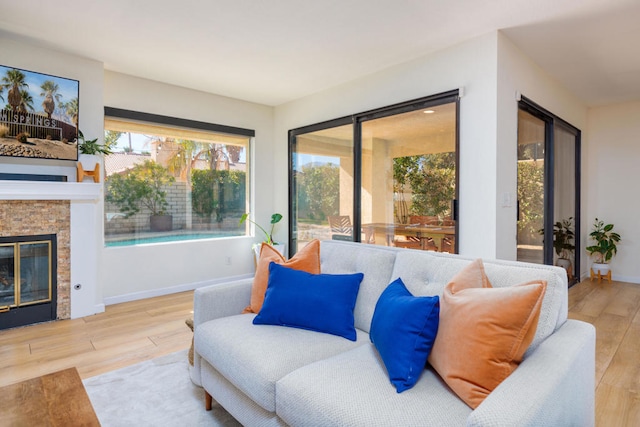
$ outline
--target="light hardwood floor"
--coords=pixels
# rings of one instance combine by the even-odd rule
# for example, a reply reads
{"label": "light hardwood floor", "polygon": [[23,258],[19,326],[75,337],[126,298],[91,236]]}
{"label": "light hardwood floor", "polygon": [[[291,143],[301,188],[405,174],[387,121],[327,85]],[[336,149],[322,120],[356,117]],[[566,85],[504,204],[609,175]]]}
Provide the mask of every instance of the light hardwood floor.
{"label": "light hardwood floor", "polygon": [[640,285],[620,282],[592,281],[586,280],[569,289],[569,317],[591,323],[596,327],[596,425],[601,427],[618,426],[640,426]]}
{"label": "light hardwood floor", "polygon": [[[109,306],[104,313],[80,319],[60,321],[9,330],[0,332],[0,387],[55,371],[75,366],[83,379],[189,347],[193,335],[183,321],[193,315],[192,291],[183,293]],[[569,289],[569,317],[594,324],[597,331],[596,354],[596,426],[640,426],[640,285],[620,282],[609,283],[586,280]]]}
{"label": "light hardwood floor", "polygon": [[75,366],[83,379],[190,347],[192,333],[185,323],[185,319],[193,317],[193,291],[108,306],[104,313],[79,319],[58,321],[0,331],[0,387],[9,384]]}

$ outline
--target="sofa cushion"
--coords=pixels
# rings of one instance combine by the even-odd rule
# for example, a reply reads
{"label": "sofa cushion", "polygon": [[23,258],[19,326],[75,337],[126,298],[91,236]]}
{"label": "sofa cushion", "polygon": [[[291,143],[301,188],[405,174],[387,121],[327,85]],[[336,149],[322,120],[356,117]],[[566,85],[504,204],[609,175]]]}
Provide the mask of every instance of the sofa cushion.
{"label": "sofa cushion", "polygon": [[262,306],[266,289],[268,285],[269,271],[269,265],[273,262],[284,265],[293,269],[304,271],[314,274],[320,273],[320,245],[317,239],[310,242],[290,259],[286,260],[273,246],[263,243],[261,247],[259,260],[258,260],[251,293],[250,305],[244,309],[243,313],[258,313]]}
{"label": "sofa cushion", "polygon": [[355,342],[334,335],[315,332],[301,329],[267,325],[253,325],[254,314],[242,314],[209,321],[196,326],[195,333],[195,350],[200,355],[235,386],[267,411],[275,412],[275,382],[285,375],[305,365],[334,355],[364,344],[370,344],[368,334],[357,330],[358,337]]}
{"label": "sofa cushion", "polygon": [[402,393],[398,393],[390,382],[382,361],[373,345],[369,343],[352,350],[306,366],[292,372],[276,383],[276,413],[290,426],[462,426],[471,412],[470,408],[454,394],[432,369],[426,369],[414,387]]}
{"label": "sofa cushion", "polygon": [[502,288],[493,288],[485,274],[482,261],[476,260],[458,273],[447,285],[441,300],[440,327],[430,356],[429,362],[456,394],[474,409],[508,376],[516,369],[534,336],[546,285],[544,281],[533,282]]}
{"label": "sofa cushion", "polygon": [[[495,260],[483,260],[485,272],[491,283],[492,287],[497,288],[509,287],[515,284],[538,280],[543,280],[547,282],[547,286],[540,311],[540,315],[534,338],[525,355],[529,354],[544,340],[556,330],[563,325],[567,318],[568,288],[566,271],[559,267],[511,261]],[[391,278],[401,277],[407,288],[413,295],[442,295],[446,285],[458,272],[474,260],[457,255],[424,251],[406,250],[398,250]]]}
{"label": "sofa cushion", "polygon": [[359,287],[363,277],[363,273],[337,275],[319,274],[312,274],[302,271],[298,271],[271,262],[269,280],[262,308],[253,321],[254,324],[267,324],[300,328],[337,335],[355,341],[356,337],[353,312]]}
{"label": "sofa cushion", "polygon": [[399,277],[387,287],[380,297],[376,305],[370,330],[370,337],[381,357],[388,373],[391,383],[395,386],[398,393],[402,392],[413,387],[424,370],[427,359],[433,345],[438,328],[439,314],[439,296],[423,297],[414,297],[407,289]]}
{"label": "sofa cushion", "polygon": [[354,311],[354,321],[355,327],[368,333],[376,302],[381,294],[391,281],[391,273],[396,255],[396,251],[392,248],[366,244],[329,240],[321,241],[321,272],[325,274],[340,274],[363,273],[364,277],[360,287]]}

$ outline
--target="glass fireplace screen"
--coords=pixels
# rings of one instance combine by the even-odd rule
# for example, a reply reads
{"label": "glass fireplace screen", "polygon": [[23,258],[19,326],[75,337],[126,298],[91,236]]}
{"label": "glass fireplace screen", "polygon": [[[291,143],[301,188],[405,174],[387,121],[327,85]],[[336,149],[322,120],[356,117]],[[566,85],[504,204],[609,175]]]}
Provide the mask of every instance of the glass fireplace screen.
{"label": "glass fireplace screen", "polygon": [[7,311],[13,308],[42,303],[50,302],[52,298],[52,273],[51,262],[52,246],[51,241],[32,241],[28,242],[0,243],[0,311]]}

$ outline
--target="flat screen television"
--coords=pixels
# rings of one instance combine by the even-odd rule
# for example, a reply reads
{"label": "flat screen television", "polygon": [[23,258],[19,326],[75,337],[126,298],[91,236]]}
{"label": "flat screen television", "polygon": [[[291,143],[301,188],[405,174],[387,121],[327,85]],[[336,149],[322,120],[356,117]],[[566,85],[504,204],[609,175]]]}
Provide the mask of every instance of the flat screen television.
{"label": "flat screen television", "polygon": [[78,157],[78,144],[79,81],[71,79],[0,65],[0,156],[38,158],[76,161]]}

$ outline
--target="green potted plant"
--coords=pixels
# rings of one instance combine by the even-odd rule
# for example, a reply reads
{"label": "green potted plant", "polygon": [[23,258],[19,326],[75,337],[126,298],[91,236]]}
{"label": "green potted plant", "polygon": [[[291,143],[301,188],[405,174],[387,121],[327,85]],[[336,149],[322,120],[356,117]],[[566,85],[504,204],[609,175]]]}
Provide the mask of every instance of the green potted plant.
{"label": "green potted plant", "polygon": [[80,154],[91,155],[107,155],[112,154],[111,148],[105,145],[98,144],[98,139],[86,140],[82,132],[83,131],[78,130],[78,149]]}
{"label": "green potted plant", "polygon": [[554,239],[553,242],[553,246],[557,256],[556,265],[563,267],[570,275],[572,265],[571,261],[573,252],[575,249],[574,240],[573,217],[568,217],[570,218],[558,221],[554,224],[553,235]]}
{"label": "green potted plant", "polygon": [[98,138],[89,140],[85,139],[82,131],[78,130],[78,147],[79,155],[78,162],[79,160],[78,171],[79,169],[78,177],[78,181],[82,181],[85,175],[83,171],[92,171],[93,174],[90,173],[86,175],[91,175],[95,174],[94,182],[99,182],[99,168],[95,168],[100,162],[99,156],[110,155],[112,152],[109,146],[98,144]]}
{"label": "green potted plant", "polygon": [[610,260],[617,254],[617,245],[621,238],[619,234],[613,231],[614,224],[606,224],[601,220],[595,218],[592,231],[588,236],[594,241],[593,245],[586,247],[587,251],[593,259],[592,270],[601,272],[600,274],[608,272],[610,268],[609,265]]}
{"label": "green potted plant", "polygon": [[166,198],[165,186],[175,181],[166,168],[150,160],[147,160],[143,163],[137,165],[125,174],[115,174],[109,177],[107,184],[107,200],[117,205],[122,213],[128,218],[139,212],[144,206],[150,213],[150,231],[170,231],[172,227],[172,215],[168,214],[168,205]]}
{"label": "green potted plant", "polygon": [[[272,246],[278,250],[279,252],[284,254],[285,245],[274,242],[272,235],[276,224],[281,221],[283,217],[281,214],[277,213],[272,214],[270,222],[271,226],[269,232],[264,228],[254,221],[249,218],[249,212],[242,214],[239,223],[241,225],[246,221],[252,223],[263,232],[265,237],[263,240],[263,242]],[[260,254],[259,253],[261,246],[262,245],[256,244],[252,246],[257,260]]]}

